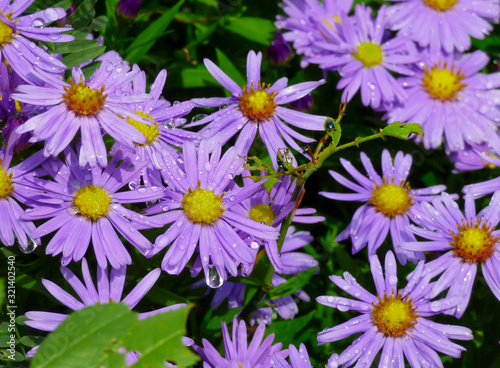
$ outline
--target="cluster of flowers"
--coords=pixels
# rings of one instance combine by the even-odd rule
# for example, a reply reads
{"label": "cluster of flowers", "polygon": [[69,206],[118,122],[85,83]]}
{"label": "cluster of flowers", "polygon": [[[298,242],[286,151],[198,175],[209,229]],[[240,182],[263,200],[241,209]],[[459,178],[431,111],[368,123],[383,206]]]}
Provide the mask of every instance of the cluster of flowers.
{"label": "cluster of flowers", "polygon": [[390,0],[396,4],[381,7],[373,19],[371,9],[363,4],[356,5],[352,16],[348,16],[353,4],[352,0],[299,1],[284,0],[282,7],[287,16],[278,16],[276,26],[287,31],[283,36],[284,40],[292,42],[297,53],[303,55],[302,65],[315,64],[325,70],[338,71],[341,77],[337,89],[343,89],[342,100],[349,101],[360,89],[362,103],[384,113],[388,122],[408,122],[420,124],[425,134],[422,140],[425,148],[438,148],[444,139],[446,152],[455,163],[457,171],[474,170],[488,165],[483,156],[497,155],[500,151],[498,129],[500,122],[500,96],[497,89],[500,85],[500,73],[485,74],[480,72],[490,60],[483,51],[466,52],[471,48],[470,36],[481,39],[492,30],[491,22],[498,23],[500,15],[500,1],[493,0]]}
{"label": "cluster of flowers", "polygon": [[[227,298],[230,307],[243,306],[245,285],[227,282],[227,276],[250,275],[262,246],[275,270],[272,282],[275,286],[286,281],[280,274],[293,275],[319,264],[313,257],[295,251],[313,240],[311,234],[290,229],[281,250],[276,242],[284,219],[296,209],[292,197],[301,190],[288,176],[266,189],[263,180],[253,180],[243,169],[244,160],[258,132],[274,167],[279,170],[278,153],[286,147],[302,152],[297,142],[314,142],[290,127],[322,132],[326,118],[286,108],[325,82],[305,82],[290,86],[284,77],[269,85],[260,79],[262,53],[248,52],[246,85],[240,87],[209,59],[204,64],[217,81],[230,92],[230,97],[195,99],[171,104],[161,96],[168,72],[161,71],[148,91],[145,72],[110,51],[94,61],[101,63],[90,77],[79,67],[67,69],[58,56],[50,54],[33,41],[68,42],[73,38],[62,33],[71,29],[49,26],[66,15],[62,8],[21,15],[33,1],[0,1],[0,73],[2,88],[0,117],[6,121],[2,131],[6,145],[0,150],[0,242],[9,247],[17,241],[24,252],[31,253],[46,235],[54,233],[45,248],[47,254],[61,255],[61,272],[81,301],[47,279],[42,283],[57,300],[74,310],[93,304],[122,301],[133,308],[156,282],[162,272],[179,275],[193,257],[190,273],[195,277],[203,270],[207,285],[218,289],[211,305],[216,308]],[[471,340],[472,332],[465,327],[442,325],[424,318],[443,313],[461,317],[467,307],[478,263],[493,294],[500,299],[500,257],[497,251],[500,192],[493,195],[490,205],[476,215],[474,197],[492,194],[498,186],[496,181],[465,187],[465,216],[459,209],[454,197],[443,192],[444,186],[413,190],[407,182],[412,156],[398,152],[393,163],[388,151],[383,151],[381,178],[363,153],[361,157],[369,178],[359,173],[348,161],[341,161],[358,185],[331,171],[333,178],[356,193],[351,194],[323,193],[328,199],[366,201],[338,240],[352,239],[355,253],[367,244],[377,295],[370,294],[349,274],[330,277],[337,286],[360,301],[321,295],[316,301],[343,311],[353,309],[362,315],[318,334],[320,344],[364,332],[345,352],[333,355],[327,365],[370,365],[382,348],[380,367],[400,367],[406,358],[412,367],[443,366],[436,351],[458,358],[463,348],[448,339]],[[488,60],[482,53],[458,54],[469,47],[468,34],[480,37],[491,28],[483,18],[497,21],[498,1],[485,1],[480,13],[458,25],[448,21],[447,11],[460,12],[460,18],[469,17],[467,1],[409,1],[391,8],[382,7],[374,21],[369,8],[357,5],[354,17],[348,17],[352,1],[285,1],[283,6],[289,18],[280,17],[277,26],[292,31],[284,35],[305,58],[303,64],[313,63],[342,72],[339,88],[346,88],[344,98],[351,98],[360,87],[364,104],[387,111],[388,120],[417,121],[425,128],[424,146],[437,148],[445,131],[447,151],[470,151],[496,165],[498,161],[477,151],[483,145],[488,153],[495,148],[497,133],[496,75],[477,74]],[[206,340],[201,348],[189,339],[183,340],[203,358],[205,367],[311,367],[305,347],[273,345],[273,335],[263,340],[265,323],[270,323],[271,308],[262,308],[253,314],[250,322],[259,324],[248,346],[245,322],[234,320],[232,341],[224,323],[225,358]],[[166,250],[160,269],[152,271],[123,299],[126,266],[133,261],[119,234],[146,258]],[[26,325],[52,332],[68,315],[32,310]],[[443,18],[438,30],[423,34],[409,34],[412,15],[424,19],[429,12]],[[281,317],[289,320],[299,312],[294,299],[290,296],[271,302]],[[402,263],[419,262],[403,289],[397,289],[396,258]],[[385,276],[376,252],[390,231],[396,255],[385,254]],[[310,223],[324,220],[311,209],[297,209],[295,222]],[[207,116],[187,123],[186,117],[194,108],[220,108]],[[97,263],[97,289],[86,260],[90,243]],[[82,262],[83,282],[66,267],[70,262]],[[11,165],[17,154],[28,147],[35,153],[17,165]],[[425,264],[423,250],[450,251]],[[163,228],[154,244],[139,231]],[[180,306],[176,305],[141,314],[140,319]],[[397,82],[386,69],[408,76]],[[401,32],[391,40],[386,25]],[[435,42],[435,32],[454,35]],[[223,152],[223,146],[236,136],[234,145]],[[302,290],[294,295],[308,302],[309,298]],[[432,300],[447,289],[446,298]],[[196,132],[184,129],[206,125]],[[418,243],[415,234],[430,241]],[[37,142],[43,142],[43,148],[36,152]],[[462,130],[447,126],[456,122]],[[129,363],[138,357],[130,352]]]}

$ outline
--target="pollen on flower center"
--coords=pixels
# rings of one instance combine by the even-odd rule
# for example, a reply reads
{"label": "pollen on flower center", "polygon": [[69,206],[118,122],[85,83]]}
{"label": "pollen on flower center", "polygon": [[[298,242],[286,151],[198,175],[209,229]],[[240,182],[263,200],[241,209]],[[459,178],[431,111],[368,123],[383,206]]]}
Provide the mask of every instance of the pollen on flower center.
{"label": "pollen on flower center", "polygon": [[452,8],[458,1],[459,0],[423,0],[424,3],[431,8],[437,11],[445,11]]}
{"label": "pollen on flower center", "polygon": [[408,301],[408,295],[402,300],[402,292],[399,290],[397,297],[394,297],[394,292],[389,297],[384,293],[383,299],[378,298],[378,303],[373,305],[372,314],[372,319],[374,323],[381,332],[391,337],[398,337],[405,336],[408,330],[409,329],[416,325],[419,316],[410,298]]}
{"label": "pollen on flower center", "polygon": [[445,62],[443,67],[441,67],[440,63],[433,65],[429,71],[428,67],[424,69],[424,74],[422,78],[422,83],[424,88],[432,98],[441,100],[442,101],[456,100],[458,92],[467,85],[461,82],[465,77],[460,68],[455,73],[453,65],[451,69],[447,69],[447,63]]}
{"label": "pollen on flower center", "polygon": [[190,188],[184,196],[182,203],[185,214],[192,222],[197,223],[212,224],[219,218],[220,218],[225,210],[222,206],[222,199],[223,195],[215,195],[213,191],[199,188],[200,183],[194,191]]}
{"label": "pollen on flower center", "polygon": [[83,83],[82,81],[83,77],[80,77],[80,82],[76,85],[71,77],[69,80],[70,88],[64,87],[65,93],[62,97],[66,102],[69,109],[73,111],[78,115],[95,115],[103,108],[107,95],[102,95],[106,86],[103,86],[98,90],[87,87],[87,82]]}
{"label": "pollen on flower center", "polygon": [[382,47],[372,42],[363,42],[357,46],[357,53],[353,53],[353,57],[361,62],[365,67],[369,68],[381,64],[383,58]]}
{"label": "pollen on flower center", "polygon": [[254,91],[253,82],[251,85],[250,91],[247,91],[247,86],[243,86],[243,94],[239,94],[240,102],[240,108],[246,116],[252,120],[264,121],[273,114],[277,106],[274,99],[277,94],[274,90],[271,94],[268,90],[269,86],[265,89],[265,83],[258,85],[258,89]]}
{"label": "pollen on flower center", "polygon": [[127,122],[143,134],[147,140],[147,145],[149,145],[155,140],[159,133],[158,125],[157,124],[155,118],[148,114],[138,111],[134,112],[144,118],[149,119],[156,123],[149,125],[136,121],[131,118],[127,118]]}
{"label": "pollen on flower center", "polygon": [[[7,197],[14,189],[14,187],[12,184],[12,177],[13,173],[7,174],[5,170],[0,167],[0,195],[0,199]],[[2,160],[0,157],[0,166],[2,165]]]}
{"label": "pollen on flower center", "polygon": [[372,191],[372,196],[369,200],[375,207],[380,212],[387,216],[393,217],[404,213],[413,205],[412,201],[413,197],[410,193],[410,187],[408,182],[404,185],[404,180],[397,184],[394,183],[394,176],[391,181],[384,176],[382,185],[375,184],[375,186]]}
{"label": "pollen on flower center", "polygon": [[112,198],[108,196],[105,190],[100,187],[93,185],[89,185],[79,189],[74,195],[73,203],[80,214],[92,220],[97,220],[106,214],[108,210]]}
{"label": "pollen on flower center", "polygon": [[[9,43],[14,37],[14,32],[12,28],[8,25],[0,21],[0,46],[6,43]],[[6,14],[1,11],[0,11],[7,19],[11,20],[13,12],[12,11]]]}
{"label": "pollen on flower center", "polygon": [[276,216],[271,207],[267,205],[263,204],[259,204],[255,206],[254,206],[248,213],[251,219],[257,222],[266,224],[267,225],[271,225],[274,220]]}
{"label": "pollen on flower center", "polygon": [[490,258],[495,251],[495,246],[500,238],[499,236],[493,236],[491,232],[495,229],[486,222],[485,222],[480,226],[481,220],[478,220],[474,225],[472,219],[464,223],[462,222],[461,226],[457,225],[458,233],[450,233],[453,239],[450,243],[453,253],[462,258],[466,262],[472,263],[479,262],[483,262]]}

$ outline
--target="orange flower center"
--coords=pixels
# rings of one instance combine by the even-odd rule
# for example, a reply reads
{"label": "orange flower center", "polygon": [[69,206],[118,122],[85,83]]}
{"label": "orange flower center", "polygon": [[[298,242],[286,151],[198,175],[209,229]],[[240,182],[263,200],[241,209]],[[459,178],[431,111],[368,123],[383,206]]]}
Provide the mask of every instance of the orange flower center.
{"label": "orange flower center", "polygon": [[373,304],[372,315],[372,320],[379,330],[381,332],[391,337],[400,337],[405,336],[407,331],[411,328],[416,325],[419,316],[410,298],[408,301],[408,295],[403,300],[401,291],[399,291],[397,297],[394,297],[394,292],[389,298],[385,292],[382,300],[378,295],[378,304]]}
{"label": "orange flower center", "polygon": [[252,120],[264,121],[272,115],[278,105],[274,102],[274,97],[278,94],[274,91],[271,93],[268,92],[270,85],[265,88],[265,83],[258,85],[258,89],[254,91],[253,82],[251,85],[250,91],[247,91],[247,86],[243,86],[243,94],[239,95],[240,101],[240,108],[246,116]]}
{"label": "orange flower center", "polygon": [[380,212],[387,216],[392,217],[403,214],[413,205],[412,201],[413,197],[410,193],[410,186],[408,182],[405,185],[404,180],[397,184],[394,183],[394,176],[390,182],[390,179],[384,176],[382,185],[375,184],[375,186],[372,191],[372,196],[369,200],[375,207]]}
{"label": "orange flower center", "polygon": [[87,86],[87,82],[83,83],[82,81],[83,77],[81,77],[79,83],[75,84],[72,78],[69,79],[70,87],[64,87],[65,93],[63,97],[67,104],[69,109],[73,111],[78,115],[96,115],[104,106],[107,95],[102,95],[106,86],[102,86],[98,91]]}
{"label": "orange flower center", "polygon": [[424,3],[431,8],[437,11],[445,11],[452,8],[459,1],[457,0],[423,0]]}
{"label": "orange flower center", "polygon": [[423,77],[422,78],[422,83],[424,88],[432,98],[444,101],[456,100],[459,92],[461,90],[467,85],[461,82],[465,77],[465,76],[460,69],[455,72],[453,65],[451,69],[447,69],[447,63],[445,62],[442,68],[439,62],[430,68],[432,69],[425,68]]}
{"label": "orange flower center", "polygon": [[495,247],[500,237],[492,235],[493,227],[486,222],[484,222],[481,227],[479,219],[474,225],[472,219],[464,223],[462,222],[461,226],[457,225],[458,233],[449,232],[453,239],[450,243],[453,253],[460,257],[466,262],[470,263],[483,262],[490,258],[495,251]]}

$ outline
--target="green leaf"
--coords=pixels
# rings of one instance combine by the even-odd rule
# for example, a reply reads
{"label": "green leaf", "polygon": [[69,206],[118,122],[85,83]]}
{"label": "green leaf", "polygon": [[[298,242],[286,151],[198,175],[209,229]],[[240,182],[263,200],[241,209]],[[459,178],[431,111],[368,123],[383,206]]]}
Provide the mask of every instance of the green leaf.
{"label": "green leaf", "polygon": [[77,30],[87,26],[91,22],[95,15],[95,11],[94,6],[97,0],[84,0],[80,4],[75,11],[66,21],[67,23],[71,23],[71,27],[75,30]]}
{"label": "green leaf", "polygon": [[221,326],[221,321],[223,321],[227,324],[229,324],[243,308],[241,307],[237,307],[239,308],[234,308],[230,309],[224,314],[220,315],[216,315],[212,318],[211,318],[206,327],[207,329],[216,330],[220,330]]}
{"label": "green leaf", "polygon": [[93,20],[89,27],[90,29],[91,30],[96,31],[100,31],[105,28],[106,25],[108,21],[108,19],[106,16],[102,15],[95,18]]}
{"label": "green leaf", "polygon": [[125,52],[125,59],[129,61],[131,64],[136,63],[143,57],[162,35],[184,2],[184,0],[180,0],[177,4],[159,18],[150,24],[145,30],[140,33],[130,45]]}
{"label": "green leaf", "polygon": [[271,176],[270,175],[266,181],[265,180],[264,187],[268,193],[269,195],[271,192],[271,191],[275,184],[281,182],[279,179]]}
{"label": "green leaf", "polygon": [[381,130],[384,134],[398,138],[402,139],[406,139],[412,134],[418,134],[423,136],[424,134],[419,124],[415,123],[411,123],[407,124],[398,122],[394,122]]}
{"label": "green leaf", "polygon": [[44,337],[40,336],[22,336],[20,340],[21,343],[26,346],[31,348],[42,343],[44,339]]}
{"label": "green leaf", "polygon": [[268,295],[268,299],[278,299],[292,294],[306,285],[309,281],[318,267],[316,266],[303,271],[287,280],[286,282],[275,287],[269,290]]}
{"label": "green leaf", "polygon": [[335,119],[334,119],[327,117],[326,121],[325,122],[325,131],[326,129],[328,135],[332,138],[332,142],[333,148],[337,146],[340,140],[341,136],[341,128],[340,123],[336,122]]}
{"label": "green leaf", "polygon": [[131,367],[138,368],[165,368],[164,361],[172,362],[180,368],[190,366],[196,362],[199,358],[186,347],[182,343],[181,338],[186,332],[185,327],[188,314],[190,307],[183,307],[166,313],[160,313],[142,320],[130,332],[124,341],[124,346],[127,351],[139,351],[140,355],[138,361]]}
{"label": "green leaf", "polygon": [[283,321],[273,322],[270,326],[266,327],[266,331],[265,332],[266,336],[272,333],[276,334],[275,335],[275,341],[283,342],[283,346],[287,346],[292,343],[296,342],[294,338],[296,334],[309,324],[312,319],[314,315],[315,311],[313,311],[306,315],[287,321]]}
{"label": "green leaf", "polygon": [[74,53],[94,48],[98,45],[98,41],[93,40],[89,40],[83,39],[85,40],[75,40],[71,42],[65,43],[53,43],[53,52],[60,54],[67,54]]}
{"label": "green leaf", "polygon": [[99,304],[82,309],[73,313],[60,324],[56,330],[49,334],[40,346],[32,361],[32,368],[58,368],[63,367],[82,368],[95,367],[104,357],[104,350],[116,350],[123,345],[122,342],[129,329],[137,322],[137,314],[130,311],[129,306],[122,303],[110,303],[108,304]]}
{"label": "green leaf", "polygon": [[216,82],[212,75],[208,71],[204,65],[199,65],[194,68],[183,68],[179,71],[180,79],[181,77],[180,83],[183,88],[195,88],[211,86],[216,86],[220,87],[220,83]]}
{"label": "green leaf", "polygon": [[72,68],[74,66],[79,65],[85,62],[95,58],[103,54],[106,48],[105,46],[96,46],[79,52],[73,53],[63,58],[62,61],[68,68]]}
{"label": "green leaf", "polygon": [[229,24],[223,26],[225,29],[248,39],[266,46],[269,46],[274,36],[274,32],[275,28],[272,20],[253,17],[240,17],[238,18],[232,18]]}
{"label": "green leaf", "polygon": [[[239,85],[242,86],[246,84],[246,80],[240,72],[234,65],[231,61],[220,49],[216,48],[216,53],[218,62],[218,66],[234,81]],[[228,91],[228,92],[230,96],[230,92]]]}

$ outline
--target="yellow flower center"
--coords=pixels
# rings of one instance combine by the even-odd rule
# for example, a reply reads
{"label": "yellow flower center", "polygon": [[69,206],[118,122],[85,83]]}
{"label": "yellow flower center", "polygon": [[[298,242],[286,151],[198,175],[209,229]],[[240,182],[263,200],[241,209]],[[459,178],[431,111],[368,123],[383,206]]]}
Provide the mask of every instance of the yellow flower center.
{"label": "yellow flower center", "polygon": [[270,95],[268,91],[269,87],[265,88],[265,83],[258,85],[258,89],[254,91],[253,82],[251,85],[250,91],[247,91],[247,86],[243,86],[243,94],[239,95],[240,101],[240,107],[243,112],[249,119],[263,121],[273,114],[277,105],[274,101],[274,98],[277,94],[274,90]]}
{"label": "yellow flower center", "polygon": [[63,97],[67,104],[69,109],[73,111],[78,115],[95,115],[103,108],[107,95],[103,95],[103,92],[106,86],[102,86],[101,89],[97,90],[87,87],[87,82],[83,83],[81,76],[79,84],[75,84],[72,78],[69,79],[70,87],[64,87],[65,93]]}
{"label": "yellow flower center", "polygon": [[147,145],[149,145],[155,140],[159,133],[159,130],[155,118],[148,114],[138,111],[134,112],[144,118],[149,119],[155,122],[155,124],[149,125],[136,121],[131,118],[127,118],[127,122],[143,134],[147,140]]}
{"label": "yellow flower center", "polygon": [[382,300],[378,296],[378,303],[373,305],[372,314],[372,319],[375,325],[378,327],[379,331],[391,337],[398,337],[405,336],[408,329],[412,328],[417,323],[416,318],[420,317],[416,311],[411,299],[408,300],[408,295],[402,301],[402,294],[399,290],[397,297],[394,297],[394,291],[389,298],[384,291],[384,296]]}
{"label": "yellow flower center", "polygon": [[202,189],[199,187],[200,183],[198,183],[198,187],[194,191],[190,188],[184,196],[182,203],[185,214],[192,222],[196,223],[213,224],[216,220],[220,218],[225,210],[222,206],[222,199],[223,195],[215,195],[213,191]]}
{"label": "yellow flower center", "polygon": [[467,85],[461,82],[465,78],[465,74],[462,73],[461,69],[455,72],[453,65],[451,69],[447,69],[447,63],[445,62],[443,67],[441,67],[440,63],[433,65],[429,71],[428,67],[424,69],[424,74],[422,78],[423,87],[429,94],[432,98],[441,100],[442,101],[456,100],[458,92]]}
{"label": "yellow flower center", "polygon": [[389,182],[389,178],[384,177],[382,186],[375,183],[375,186],[372,191],[372,196],[369,200],[376,208],[380,212],[387,216],[394,217],[404,213],[413,205],[412,201],[413,197],[410,193],[410,187],[408,182],[404,185],[404,180],[398,184],[394,184],[394,176],[391,182]]}
{"label": "yellow flower center", "polygon": [[361,62],[365,67],[369,68],[381,64],[383,56],[382,50],[380,46],[372,42],[364,42],[357,46],[357,53],[353,53],[353,57]]}
{"label": "yellow flower center", "polygon": [[[337,31],[333,25],[330,22],[329,18],[327,18],[323,20],[326,25],[335,32],[337,32]],[[342,24],[340,18],[337,16],[335,16],[331,15],[330,17],[336,22],[339,24]]]}
{"label": "yellow flower center", "polygon": [[257,222],[266,224],[267,225],[271,225],[274,220],[276,216],[270,206],[263,204],[259,204],[255,206],[248,212],[248,213],[251,219]]}
{"label": "yellow flower center", "polygon": [[14,190],[14,186],[12,184],[12,177],[13,173],[7,174],[5,170],[1,168],[2,162],[3,161],[0,157],[0,199],[2,199],[6,197]]}
{"label": "yellow flower center", "polygon": [[[6,43],[10,43],[11,41],[14,37],[14,33],[12,28],[6,24],[1,21],[0,22],[0,46]],[[12,16],[13,12],[12,11],[6,14],[1,11],[0,11],[7,19],[12,20]]]}
{"label": "yellow flower center", "polygon": [[424,3],[431,8],[437,11],[445,11],[453,7],[458,1],[459,0],[423,0]]}
{"label": "yellow flower center", "polygon": [[472,263],[479,262],[483,262],[490,258],[495,251],[495,246],[500,238],[499,236],[492,236],[493,227],[492,227],[485,221],[481,227],[479,219],[474,225],[471,218],[471,220],[463,223],[459,227],[457,223],[458,234],[449,232],[453,239],[450,243],[453,249],[453,253],[462,258],[466,262]]}
{"label": "yellow flower center", "polygon": [[100,187],[93,185],[89,185],[79,189],[74,196],[73,204],[76,206],[79,213],[87,218],[95,221],[106,214],[108,210],[111,201],[111,197],[108,196],[105,190]]}

